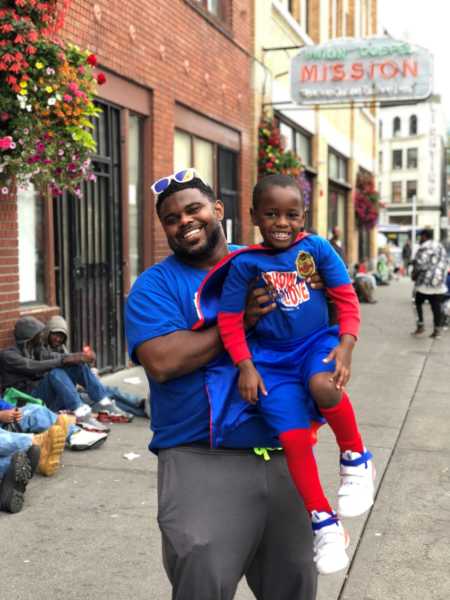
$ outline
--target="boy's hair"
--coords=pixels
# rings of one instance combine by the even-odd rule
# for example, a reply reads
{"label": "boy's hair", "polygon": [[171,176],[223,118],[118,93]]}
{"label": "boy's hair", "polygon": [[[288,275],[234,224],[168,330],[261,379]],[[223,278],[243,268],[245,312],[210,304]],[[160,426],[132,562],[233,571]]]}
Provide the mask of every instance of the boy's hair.
{"label": "boy's hair", "polygon": [[262,178],[258,181],[253,190],[252,203],[253,209],[257,209],[262,196],[268,189],[275,186],[284,187],[292,187],[298,190],[303,204],[303,194],[300,186],[297,180],[291,176],[280,174],[272,174]]}
{"label": "boy's hair", "polygon": [[172,180],[166,190],[158,195],[156,203],[156,209],[158,214],[160,214],[161,207],[165,199],[177,192],[188,188],[197,189],[205,196],[209,199],[211,203],[216,202],[216,197],[213,189],[199,178],[196,177],[189,181],[180,183],[174,180]]}

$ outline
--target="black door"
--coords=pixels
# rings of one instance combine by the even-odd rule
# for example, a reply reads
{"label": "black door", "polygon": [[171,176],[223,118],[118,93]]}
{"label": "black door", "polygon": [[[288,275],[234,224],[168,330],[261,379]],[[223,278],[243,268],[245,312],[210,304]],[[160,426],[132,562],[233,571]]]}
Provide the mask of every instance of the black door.
{"label": "black door", "polygon": [[57,299],[63,315],[68,320],[71,336],[71,349],[78,352],[85,345],[90,345],[97,354],[97,366],[101,371],[114,370],[125,367],[125,344],[123,332],[123,301],[122,278],[120,189],[120,109],[99,102],[103,112],[95,122],[95,135],[98,153],[92,161],[97,181],[85,183],[82,198],[67,195],[54,199]]}
{"label": "black door", "polygon": [[218,196],[224,204],[225,211],[223,225],[225,233],[228,243],[239,243],[240,239],[239,231],[240,227],[239,220],[238,194],[237,183],[237,154],[227,149],[218,147]]}

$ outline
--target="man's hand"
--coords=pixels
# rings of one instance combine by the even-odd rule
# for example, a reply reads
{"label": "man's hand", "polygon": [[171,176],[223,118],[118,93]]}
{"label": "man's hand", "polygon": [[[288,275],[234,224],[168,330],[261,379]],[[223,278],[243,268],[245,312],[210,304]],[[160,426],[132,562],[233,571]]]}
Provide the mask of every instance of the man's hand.
{"label": "man's hand", "polygon": [[244,326],[246,330],[250,329],[255,326],[261,317],[271,312],[276,308],[276,304],[270,291],[266,287],[256,288],[251,289],[247,297],[247,303],[244,318]]}
{"label": "man's hand", "polygon": [[18,422],[22,419],[22,415],[20,409],[14,408],[15,409],[1,410],[0,413],[0,422],[5,424],[9,423]]}
{"label": "man's hand", "polygon": [[341,338],[340,344],[332,350],[329,354],[322,362],[328,363],[334,360],[336,361],[336,367],[330,378],[330,382],[334,382],[336,386],[336,389],[341,390],[349,381],[351,374],[351,367],[352,353],[355,343],[355,338],[345,333]]}
{"label": "man's hand", "polygon": [[238,388],[241,395],[248,403],[255,404],[258,400],[258,389],[263,395],[267,396],[267,391],[262,378],[254,366],[252,360],[245,360],[238,364],[240,372],[238,383]]}
{"label": "man's hand", "polygon": [[64,356],[63,360],[63,364],[68,366],[75,365],[92,362],[92,358],[89,355],[82,352],[77,352],[79,353],[74,353]]}

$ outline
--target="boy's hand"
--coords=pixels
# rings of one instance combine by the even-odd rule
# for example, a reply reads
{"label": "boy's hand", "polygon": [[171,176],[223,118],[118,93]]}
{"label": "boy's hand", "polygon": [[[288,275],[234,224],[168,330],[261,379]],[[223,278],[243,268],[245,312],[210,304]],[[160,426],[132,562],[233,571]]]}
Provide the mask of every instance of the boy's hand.
{"label": "boy's hand", "polygon": [[307,279],[306,278],[306,283],[316,290],[320,290],[324,289],[325,285],[320,275],[317,271],[315,271],[312,276]]}
{"label": "boy's hand", "polygon": [[254,366],[251,360],[245,360],[238,364],[240,372],[238,383],[238,388],[241,395],[247,402],[254,404],[258,401],[258,389],[263,395],[267,396],[267,391],[262,378]]}
{"label": "boy's hand", "polygon": [[336,367],[330,378],[330,382],[334,382],[338,390],[342,389],[349,381],[351,374],[351,367],[352,353],[355,343],[355,338],[345,333],[341,338],[340,344],[332,350],[329,354],[323,361],[324,363],[328,363],[335,359],[336,363]]}
{"label": "boy's hand", "polygon": [[244,318],[244,326],[246,330],[254,327],[261,317],[271,312],[276,308],[276,304],[273,300],[273,296],[269,290],[263,287],[251,289],[247,297],[247,301]]}

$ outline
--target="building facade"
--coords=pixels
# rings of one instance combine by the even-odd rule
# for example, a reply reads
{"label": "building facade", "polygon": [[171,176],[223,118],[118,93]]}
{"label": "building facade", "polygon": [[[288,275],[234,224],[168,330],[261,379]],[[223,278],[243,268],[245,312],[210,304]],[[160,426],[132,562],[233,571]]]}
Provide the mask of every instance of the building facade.
{"label": "building facade", "polygon": [[392,240],[402,245],[407,237],[411,238],[412,225],[418,231],[424,228],[433,228],[435,239],[446,239],[448,226],[446,188],[446,149],[447,127],[439,96],[433,96],[427,101],[411,105],[385,107],[380,110],[379,121],[379,188],[383,209],[380,216],[380,231],[387,233]]}
{"label": "building facade", "polygon": [[170,2],[155,0],[120,2],[116,0],[72,0],[61,37],[96,54],[100,69],[106,73],[107,83],[98,89],[98,105],[104,110],[95,125],[97,152],[93,162],[97,181],[86,185],[83,198],[67,197],[55,199],[40,196],[31,188],[0,202],[0,349],[11,342],[14,321],[21,315],[32,314],[44,320],[54,313],[61,313],[68,319],[72,334],[72,347],[78,350],[88,343],[96,350],[100,369],[116,369],[126,365],[125,339],[123,333],[123,301],[133,281],[142,270],[168,254],[165,239],[155,214],[150,185],[152,181],[181,167],[194,166],[214,188],[225,204],[225,228],[229,241],[247,241],[250,233],[248,202],[253,181],[252,170],[254,127],[251,79],[253,20],[252,5],[246,0],[174,0]]}
{"label": "building facade", "polygon": [[253,79],[255,90],[255,124],[265,114],[273,114],[278,123],[287,148],[296,151],[305,165],[305,175],[307,182],[309,210],[309,225],[322,236],[329,237],[334,226],[338,226],[341,231],[343,246],[348,264],[374,255],[376,251],[375,234],[357,226],[355,216],[353,196],[358,173],[376,174],[377,141],[375,109],[369,106],[354,108],[348,106],[312,107],[298,106],[291,101],[289,72],[292,59],[302,47],[321,43],[340,38],[364,38],[377,34],[377,0],[266,0],[261,2],[255,0],[255,60],[253,70]]}

